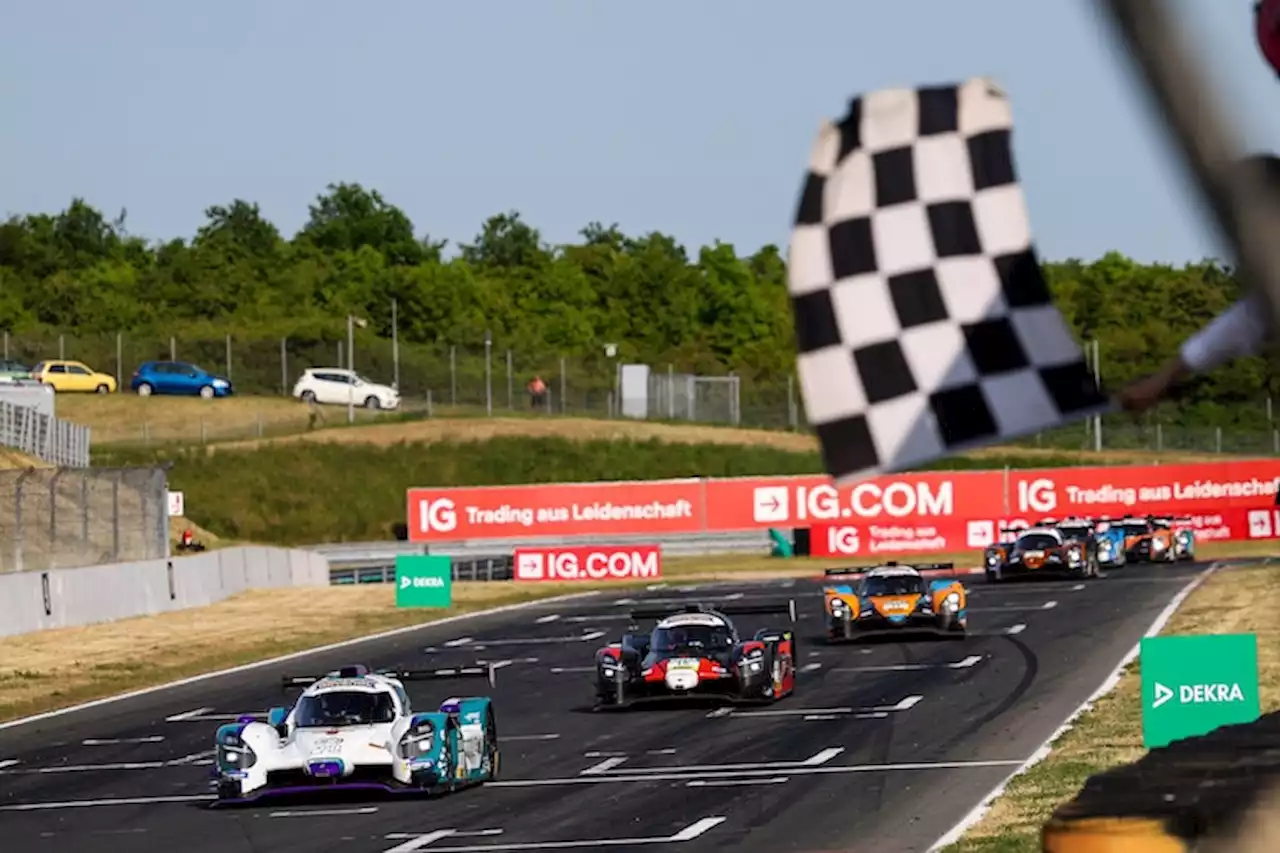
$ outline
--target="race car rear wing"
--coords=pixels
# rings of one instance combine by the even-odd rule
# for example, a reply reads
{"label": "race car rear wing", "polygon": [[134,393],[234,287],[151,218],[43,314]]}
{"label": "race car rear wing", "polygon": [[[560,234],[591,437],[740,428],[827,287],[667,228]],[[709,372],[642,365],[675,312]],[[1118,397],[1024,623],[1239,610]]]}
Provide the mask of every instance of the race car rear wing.
{"label": "race car rear wing", "polygon": [[[894,561],[889,562],[829,569],[824,571],[824,577],[844,577],[861,576],[875,569],[882,568],[890,568],[902,565]],[[906,567],[913,568],[919,571],[941,571],[954,569],[954,562],[941,562],[939,563],[915,563],[905,564]]]}
{"label": "race car rear wing", "polygon": [[322,680],[340,678],[358,678],[372,673],[401,681],[421,681],[464,678],[486,678],[491,688],[496,686],[496,665],[491,662],[470,666],[424,670],[399,670],[389,669],[369,670],[363,667],[351,667],[321,675],[289,676],[282,676],[282,685],[284,689],[308,687]]}
{"label": "race car rear wing", "polygon": [[792,623],[798,619],[794,598],[784,602],[768,603],[755,605],[747,604],[706,605],[700,604],[692,604],[682,608],[665,607],[661,608],[635,608],[628,613],[633,623],[658,620],[683,613],[694,613],[712,611],[728,616],[788,614]]}

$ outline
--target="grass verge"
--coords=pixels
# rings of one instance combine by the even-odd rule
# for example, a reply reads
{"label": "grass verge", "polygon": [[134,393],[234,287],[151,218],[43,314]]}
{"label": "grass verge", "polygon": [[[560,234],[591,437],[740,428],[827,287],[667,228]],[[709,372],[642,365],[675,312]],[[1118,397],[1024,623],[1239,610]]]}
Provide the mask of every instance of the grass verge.
{"label": "grass verge", "polygon": [[461,581],[453,586],[454,606],[445,610],[396,609],[392,586],[305,588],[250,591],[210,606],[83,627],[51,630],[4,638],[4,654],[0,674],[0,722],[327,644],[406,626],[424,624],[450,616],[591,589],[584,584],[550,584],[531,586]]}
{"label": "grass verge", "polygon": [[[984,818],[956,843],[944,849],[943,853],[1040,853],[1042,826],[1058,806],[1074,797],[1090,775],[1139,759],[1146,751],[1142,745],[1140,672],[1136,661],[1125,670],[1115,690],[1098,700],[1057,742],[1047,758],[1013,781]],[[1163,634],[1253,633],[1258,636],[1260,691],[1263,714],[1280,708],[1280,627],[1275,623],[1273,603],[1280,590],[1280,570],[1274,565],[1234,567],[1218,571],[1186,600],[1167,625]]]}

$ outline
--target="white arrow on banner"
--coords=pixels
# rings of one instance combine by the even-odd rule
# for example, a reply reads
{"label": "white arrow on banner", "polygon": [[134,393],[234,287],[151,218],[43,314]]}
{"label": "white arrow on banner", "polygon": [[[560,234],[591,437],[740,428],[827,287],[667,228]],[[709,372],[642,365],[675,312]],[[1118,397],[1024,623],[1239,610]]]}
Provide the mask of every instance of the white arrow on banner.
{"label": "white arrow on banner", "polygon": [[1174,691],[1158,682],[1154,683],[1154,701],[1152,705],[1153,709],[1158,708],[1171,699],[1174,695]]}

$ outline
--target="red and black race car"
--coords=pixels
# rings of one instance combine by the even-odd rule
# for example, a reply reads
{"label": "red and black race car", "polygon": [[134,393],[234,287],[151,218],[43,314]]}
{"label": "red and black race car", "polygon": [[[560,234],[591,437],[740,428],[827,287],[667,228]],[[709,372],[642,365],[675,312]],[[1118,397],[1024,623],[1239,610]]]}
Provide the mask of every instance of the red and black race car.
{"label": "red and black race car", "polygon": [[[793,624],[796,619],[795,601],[790,600],[775,605],[716,607],[692,604],[679,611],[634,609],[631,613],[632,630],[596,653],[596,708],[623,708],[639,701],[688,698],[717,698],[740,703],[770,703],[794,692],[796,661],[796,644],[793,630],[765,628],[744,640],[728,616],[787,614]],[[658,621],[649,633],[635,631],[640,622]]]}

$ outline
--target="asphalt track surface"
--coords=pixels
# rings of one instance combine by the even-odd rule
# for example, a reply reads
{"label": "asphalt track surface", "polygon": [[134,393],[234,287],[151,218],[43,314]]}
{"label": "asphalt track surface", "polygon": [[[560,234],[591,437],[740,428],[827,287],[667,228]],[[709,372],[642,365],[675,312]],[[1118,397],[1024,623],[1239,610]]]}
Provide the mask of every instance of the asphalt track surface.
{"label": "asphalt track surface", "polygon": [[[0,849],[7,851],[107,851],[411,853],[595,849],[622,851],[673,847],[683,851],[924,851],[1035,751],[1099,685],[1201,565],[1130,567],[1093,582],[1041,581],[992,586],[972,579],[969,639],[826,646],[819,642],[821,603],[816,579],[662,587],[631,596],[672,601],[797,600],[800,672],[795,695],[767,708],[726,712],[707,705],[590,713],[592,653],[627,624],[616,592],[453,623],[126,701],[0,731]],[[504,758],[500,782],[432,800],[373,798],[263,804],[246,809],[209,810],[212,739],[218,721],[284,704],[279,676],[322,672],[348,663],[419,668],[473,663],[503,660],[493,692]],[[431,706],[448,696],[488,690],[484,680],[410,684],[416,707]],[[777,621],[772,617],[740,617],[744,633]]]}

